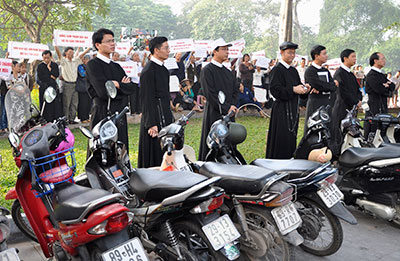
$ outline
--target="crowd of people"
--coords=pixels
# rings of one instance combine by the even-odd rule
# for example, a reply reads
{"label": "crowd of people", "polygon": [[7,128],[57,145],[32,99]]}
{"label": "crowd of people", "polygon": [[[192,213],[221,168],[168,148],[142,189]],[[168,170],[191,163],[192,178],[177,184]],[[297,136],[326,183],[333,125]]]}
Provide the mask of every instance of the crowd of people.
{"label": "crowd of people", "polygon": [[[156,37],[149,41],[150,54],[129,49],[128,55],[121,55],[115,51],[115,41],[113,32],[106,29],[99,29],[92,37],[95,52],[91,52],[91,48],[82,51],[78,48],[67,47],[62,51],[55,45],[56,58],[51,51],[43,51],[42,60],[38,65],[33,76],[27,73],[27,62],[13,61],[11,76],[0,80],[1,99],[0,131],[4,133],[7,129],[7,120],[4,104],[4,98],[8,90],[18,81],[23,82],[31,91],[36,84],[39,88],[40,107],[43,103],[43,94],[48,86],[55,87],[57,95],[55,100],[45,107],[44,116],[47,121],[52,121],[61,116],[65,116],[70,124],[77,123],[77,119],[83,123],[90,123],[91,128],[107,115],[107,103],[108,99],[105,88],[105,82],[109,80],[113,81],[118,90],[116,98],[110,102],[111,112],[121,111],[125,106],[130,105],[130,113],[140,115],[141,120],[138,167],[149,167],[161,165],[162,154],[157,138],[158,130],[174,121],[172,111],[193,110],[204,113],[199,159],[203,160],[207,153],[206,138],[212,123],[223,115],[243,107],[245,111],[250,104],[254,105],[261,116],[265,117],[263,108],[272,108],[267,142],[266,157],[280,159],[291,158],[295,149],[299,117],[299,109],[306,108],[306,120],[321,105],[331,105],[332,123],[331,121],[332,147],[335,153],[340,145],[341,137],[339,125],[347,110],[356,105],[360,108],[363,94],[367,92],[369,109],[367,115],[387,112],[388,107],[397,107],[397,93],[400,86],[400,70],[392,76],[381,73],[387,58],[381,53],[372,53],[370,60],[371,70],[366,75],[361,65],[356,65],[356,54],[354,50],[346,49],[340,54],[341,66],[333,71],[325,65],[328,59],[328,54],[325,46],[315,45],[310,52],[311,62],[303,58],[295,62],[297,44],[285,42],[280,45],[280,60],[270,60],[268,66],[261,68],[249,54],[244,54],[241,59],[228,59],[228,49],[230,45],[221,38],[213,42],[211,54],[205,58],[196,57],[193,52],[175,53],[177,68],[169,71],[163,64],[170,55],[167,37]],[[128,77],[117,61],[131,61],[136,63],[138,75],[134,77]],[[127,119],[125,118],[119,132],[119,139],[128,147]],[[179,83],[179,91],[171,93],[169,89],[170,75],[177,76]],[[266,94],[262,102],[258,101],[256,95],[257,88],[264,89]],[[226,98],[224,104],[219,104],[218,91],[223,91]],[[366,136],[375,127],[366,125]],[[307,125],[303,130],[307,133]]]}

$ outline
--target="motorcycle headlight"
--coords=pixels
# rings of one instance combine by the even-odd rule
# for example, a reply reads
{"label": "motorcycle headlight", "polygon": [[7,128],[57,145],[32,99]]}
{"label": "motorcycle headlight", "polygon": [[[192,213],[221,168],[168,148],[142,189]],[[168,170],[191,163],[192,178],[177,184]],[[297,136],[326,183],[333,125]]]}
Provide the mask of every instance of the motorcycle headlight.
{"label": "motorcycle headlight", "polygon": [[229,134],[229,130],[228,127],[224,124],[222,124],[220,120],[213,124],[210,130],[209,134],[207,138],[207,145],[210,149],[211,148],[216,144],[220,144]]}
{"label": "motorcycle headlight", "polygon": [[118,130],[114,123],[112,121],[108,121],[100,127],[100,139],[102,143],[106,141],[107,140],[112,140],[115,142],[116,142],[118,137],[117,134]]}

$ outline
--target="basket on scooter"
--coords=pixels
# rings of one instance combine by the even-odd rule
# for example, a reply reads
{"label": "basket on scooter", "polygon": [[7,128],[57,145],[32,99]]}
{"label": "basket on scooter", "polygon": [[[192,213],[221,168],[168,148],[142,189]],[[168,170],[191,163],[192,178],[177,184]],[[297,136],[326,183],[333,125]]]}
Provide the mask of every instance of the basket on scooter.
{"label": "basket on scooter", "polygon": [[36,197],[41,197],[52,193],[54,185],[65,182],[73,182],[73,176],[76,170],[76,162],[74,149],[73,147],[53,154],[51,154],[41,157],[29,161],[29,165],[32,175],[35,175],[37,185],[38,185],[36,189],[32,187],[32,190]]}

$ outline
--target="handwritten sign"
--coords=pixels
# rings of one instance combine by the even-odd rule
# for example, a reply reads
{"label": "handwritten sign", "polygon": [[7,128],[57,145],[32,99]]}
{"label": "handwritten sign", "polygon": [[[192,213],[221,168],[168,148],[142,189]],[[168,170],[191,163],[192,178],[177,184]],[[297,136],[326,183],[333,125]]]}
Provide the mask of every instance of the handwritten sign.
{"label": "handwritten sign", "polygon": [[229,43],[232,44],[232,47],[236,47],[244,49],[245,47],[245,40],[242,38],[231,42]]}
{"label": "handwritten sign", "polygon": [[179,90],[179,80],[177,76],[175,75],[171,75],[170,78],[170,85],[169,83],[170,92],[178,92]]}
{"label": "handwritten sign", "polygon": [[91,47],[92,45],[92,38],[93,32],[85,31],[72,31],[54,30],[54,45],[57,46],[79,47]]}
{"label": "handwritten sign", "polygon": [[177,69],[179,68],[175,58],[173,57],[169,58],[164,61],[164,66],[169,70]]}
{"label": "handwritten sign", "polygon": [[228,58],[239,58],[241,55],[242,48],[240,47],[235,47],[233,46],[228,48]]}
{"label": "handwritten sign", "polygon": [[132,61],[129,61],[125,62],[117,62],[124,70],[127,76],[130,77],[138,77],[138,72],[137,63],[136,63]]}
{"label": "handwritten sign", "polygon": [[271,60],[265,57],[258,57],[256,62],[256,66],[263,68],[268,68],[269,64]]}
{"label": "handwritten sign", "polygon": [[115,52],[116,52],[120,54],[121,55],[127,55],[129,51],[130,47],[130,43],[128,42],[118,42],[116,43]]}
{"label": "handwritten sign", "polygon": [[257,101],[262,103],[267,101],[266,98],[266,90],[262,88],[254,87],[254,95]]}
{"label": "handwritten sign", "polygon": [[194,51],[195,49],[195,45],[193,39],[179,39],[181,40],[176,40],[168,41],[169,46],[170,48],[170,52],[172,53],[185,52]]}
{"label": "handwritten sign", "polygon": [[8,46],[9,58],[21,59],[31,59],[42,60],[42,52],[49,49],[48,45],[34,43],[22,42],[16,42],[10,41],[9,43],[8,41]]}
{"label": "handwritten sign", "polygon": [[255,60],[259,58],[260,57],[265,57],[265,51],[263,50],[255,52],[252,53],[252,60]]}
{"label": "handwritten sign", "polygon": [[11,74],[12,70],[11,68],[12,62],[12,60],[10,59],[0,59],[0,77],[7,77]]}

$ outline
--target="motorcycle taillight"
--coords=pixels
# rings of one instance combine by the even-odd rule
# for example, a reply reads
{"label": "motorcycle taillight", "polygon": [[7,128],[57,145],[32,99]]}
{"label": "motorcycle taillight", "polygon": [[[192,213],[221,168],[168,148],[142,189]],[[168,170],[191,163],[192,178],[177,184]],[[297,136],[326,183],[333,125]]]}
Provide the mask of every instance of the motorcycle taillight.
{"label": "motorcycle taillight", "polygon": [[195,214],[203,213],[206,212],[210,212],[214,210],[219,208],[223,203],[224,199],[224,195],[221,195],[221,196],[209,199],[208,200],[203,202],[195,207],[191,210],[190,209],[190,213]]}
{"label": "motorcycle taillight", "polygon": [[268,207],[276,207],[285,205],[289,203],[293,198],[293,187],[287,183],[286,182],[278,181],[270,187],[269,192],[276,193],[279,195],[271,200],[270,201],[270,197],[266,197],[263,201],[264,201],[264,205]]}
{"label": "motorcycle taillight", "polygon": [[320,185],[323,186],[330,185],[335,183],[338,177],[338,173],[337,172],[329,176],[325,179],[319,182]]}
{"label": "motorcycle taillight", "polygon": [[123,213],[117,214],[107,219],[106,231],[111,234],[111,233],[115,233],[120,231],[125,228],[128,225],[129,221],[128,213],[124,212]]}

